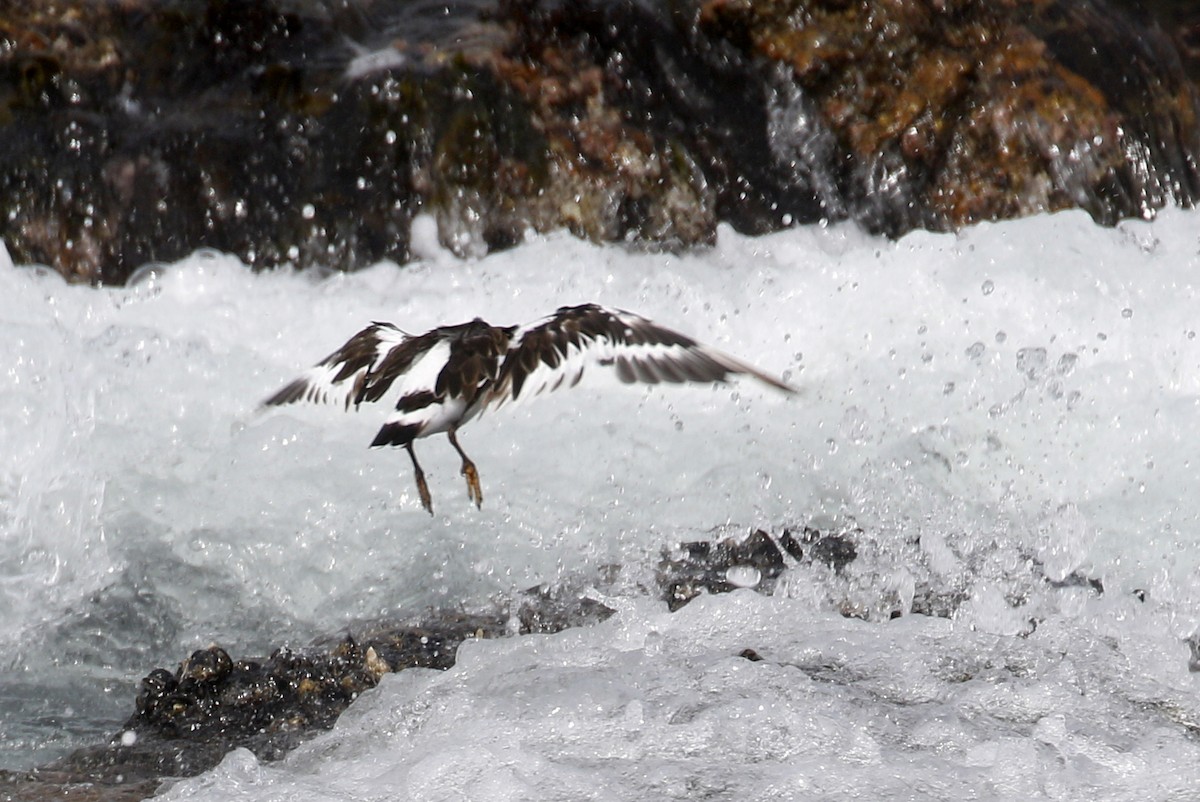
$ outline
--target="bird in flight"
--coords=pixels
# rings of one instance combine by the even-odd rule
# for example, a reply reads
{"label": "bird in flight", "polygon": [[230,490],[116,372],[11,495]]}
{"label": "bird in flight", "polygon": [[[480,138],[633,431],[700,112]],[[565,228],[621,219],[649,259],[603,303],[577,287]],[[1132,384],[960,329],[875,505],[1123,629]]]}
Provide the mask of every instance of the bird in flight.
{"label": "bird in flight", "polygon": [[638,315],[590,304],[559,308],[554,314],[526,326],[493,326],[478,318],[463,324],[439,327],[420,335],[409,335],[390,323],[374,322],[352,337],[343,346],[263,402],[264,407],[298,402],[331,403],[347,408],[383,399],[393,388],[394,408],[370,446],[404,446],[412,460],[422,506],[432,515],[432,502],[426,479],[412,446],[416,439],[444,432],[462,459],[461,474],[466,478],[469,498],[481,507],[482,493],[477,468],[458,443],[457,430],[484,410],[546,391],[577,385],[586,367],[612,368],[623,383],[725,382],[731,375],[746,374],[789,394],[797,392],[792,387],[746,363]]}

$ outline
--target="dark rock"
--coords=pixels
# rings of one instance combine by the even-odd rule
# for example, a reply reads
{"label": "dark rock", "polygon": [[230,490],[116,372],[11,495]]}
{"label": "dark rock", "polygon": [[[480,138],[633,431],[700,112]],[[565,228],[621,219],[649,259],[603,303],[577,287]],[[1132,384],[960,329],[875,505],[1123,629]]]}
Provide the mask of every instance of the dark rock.
{"label": "dark rock", "polygon": [[1084,587],[1088,588],[1093,591],[1098,595],[1104,595],[1104,588],[1102,580],[1084,575],[1078,571],[1074,571],[1062,580],[1048,580],[1050,585],[1055,588]]}
{"label": "dark rock", "polygon": [[805,526],[799,538],[786,528],[780,538],[780,543],[789,554],[798,561],[804,559],[806,547],[809,560],[823,563],[840,572],[844,567],[857,558],[857,550],[852,537],[863,534],[860,529],[854,528],[827,535],[812,526]]}
{"label": "dark rock", "polygon": [[[33,772],[0,772],[0,799],[93,798],[143,798],[152,794],[161,777],[193,776],[216,765],[232,748],[245,747],[262,760],[278,759],[317,732],[329,728],[357,696],[376,685],[385,674],[413,667],[444,669],[453,666],[458,646],[466,639],[499,637],[509,634],[507,614],[480,615],[443,611],[431,614],[418,625],[378,622],[356,625],[350,634],[320,639],[304,649],[279,648],[267,658],[234,660],[218,646],[195,651],[173,672],[158,667],[143,678],[134,713],[109,743],[81,749]],[[613,612],[598,602],[580,596],[577,588],[538,588],[526,592],[516,607],[521,632],[550,632],[601,621]]]}
{"label": "dark rock", "polygon": [[871,230],[896,235],[918,226],[943,231],[979,221],[1080,206],[1106,224],[1126,216],[1147,216],[1168,201],[1191,205],[1200,190],[1195,158],[1200,138],[1195,87],[1188,81],[1172,44],[1155,26],[1139,26],[1105,2],[951,0],[937,3],[810,0],[759,3],[737,0],[710,0],[701,10],[700,28],[742,50],[782,66],[817,111],[815,124],[830,133],[843,168],[835,179],[851,215]]}
{"label": "dark rock", "polygon": [[780,537],[779,542],[785,551],[795,560],[801,560],[804,556],[803,548],[799,540],[792,533],[789,529],[785,529]]}
{"label": "dark rock", "polygon": [[[217,645],[194,652],[173,671],[156,667],[142,681],[134,712],[109,743],[81,749],[51,764],[29,772],[0,772],[0,800],[61,798],[130,799],[149,797],[164,777],[192,776],[215,766],[232,748],[246,747],[262,760],[276,760],[316,733],[333,726],[340,714],[363,692],[376,686],[385,674],[413,667],[444,669],[453,666],[458,648],[467,639],[550,632],[601,622],[614,611],[587,595],[590,588],[619,592],[622,568],[608,565],[595,579],[528,589],[502,611],[474,614],[450,610],[432,612],[417,624],[382,621],[356,624],[337,636],[319,639],[303,649],[280,648],[265,659],[234,659]],[[843,570],[858,557],[855,542],[863,533],[850,522],[829,535],[814,527],[784,531],[777,541],[760,528],[739,541],[732,538],[687,542],[664,554],[655,571],[656,592],[676,611],[701,592],[722,593],[745,587],[771,594],[791,559],[808,568],[819,562],[833,571],[818,570],[843,589],[848,582]],[[970,596],[962,589],[934,589],[918,583],[910,612],[950,618]],[[1086,587],[1102,593],[1102,583],[1077,572],[1060,582],[1049,581],[1035,557],[1024,556],[1035,581],[1058,587]],[[861,604],[832,595],[829,607],[851,617],[870,617]],[[798,666],[815,679],[836,679],[839,666]],[[737,655],[753,663],[765,659],[754,649],[746,648]],[[1008,601],[1016,608],[1028,599],[1013,594]],[[1188,640],[1195,659],[1200,640]],[[882,615],[895,617],[895,609],[884,607]],[[1038,618],[1030,618],[1029,634],[1036,629]]]}
{"label": "dark rock", "polygon": [[915,614],[949,619],[953,618],[958,609],[969,600],[970,596],[965,590],[957,589],[933,589],[925,583],[918,587],[913,599],[910,613]]}
{"label": "dark rock", "polygon": [[857,557],[857,552],[854,542],[845,535],[837,534],[821,536],[810,546],[810,555],[812,559],[826,564],[836,571],[840,571]]}
{"label": "dark rock", "polygon": [[1200,633],[1194,633],[1183,641],[1188,645],[1190,651],[1190,655],[1188,663],[1188,668],[1190,672],[1195,673],[1200,672]]}
{"label": "dark rock", "polygon": [[978,221],[1080,207],[1105,224],[1197,198],[1200,128],[1193,72],[1200,59],[1200,14],[1164,0],[944,0],[771,0],[432,2],[428,0],[262,0],[131,0],[114,4],[12,0],[0,16],[0,234],[18,263],[43,263],[76,281],[120,283],[143,265],[176,260],[202,246],[232,252],[256,268],[285,264],[349,270],[381,259],[408,260],[412,217],[423,210],[437,217],[440,241],[459,255],[478,255],[520,242],[526,231],[565,228],[593,240],[678,249],[713,242],[719,220],[750,233],[850,217],[873,231],[897,235],[916,227],[949,230]]}
{"label": "dark rock", "polygon": [[581,595],[583,589],[574,587],[555,587],[539,586],[526,591],[520,602],[517,613],[521,634],[548,633],[558,632],[571,627],[594,625],[610,617],[614,611],[598,601]]}
{"label": "dark rock", "polygon": [[[759,529],[740,542],[728,538],[716,543],[707,541],[683,543],[676,556],[665,552],[658,568],[658,584],[669,609],[675,611],[705,590],[710,593],[726,593],[741,587],[751,587],[760,592],[769,593],[785,567],[782,553],[766,532]],[[737,576],[740,571],[745,571],[745,578]]]}
{"label": "dark rock", "polygon": [[81,802],[139,802],[154,795],[161,782],[158,778],[125,782],[104,783],[78,779],[73,773],[43,769],[27,772],[15,772],[0,770],[0,799],[4,802],[47,802],[51,800],[77,800]]}

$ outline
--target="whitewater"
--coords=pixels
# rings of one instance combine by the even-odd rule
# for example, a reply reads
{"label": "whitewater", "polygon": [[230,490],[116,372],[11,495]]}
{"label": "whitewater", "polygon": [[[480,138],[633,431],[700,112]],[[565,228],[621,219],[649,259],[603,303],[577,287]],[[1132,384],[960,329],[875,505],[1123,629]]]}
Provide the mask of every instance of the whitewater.
{"label": "whitewater", "polygon": [[[417,220],[413,265],[380,264],[353,274],[250,270],[230,256],[202,251],[176,264],[148,266],[124,289],[69,286],[50,270],[0,259],[0,606],[0,767],[25,768],[118,733],[145,674],[215,642],[242,658],[377,618],[417,618],[430,609],[490,610],[538,583],[576,587],[617,611],[604,623],[557,634],[467,641],[448,672],[415,669],[387,676],[325,732],[274,764],[235,750],[214,771],[169,785],[165,799],[529,800],[1200,799],[1200,666],[1187,642],[1200,632],[1200,510],[1195,449],[1200,440],[1199,215],[1170,209],[1156,219],[1099,229],[1080,211],[884,241],[845,225],[799,228],[752,239],[723,228],[714,249],[673,255],[589,244],[563,234],[535,235],[508,251],[465,262],[440,249],[427,218]],[[387,411],[297,407],[261,412],[257,403],[375,319],[415,332],[481,317],[494,324],[518,324],[584,301],[635,311],[781,376],[801,390],[792,398],[750,381],[714,386],[629,386],[592,374],[577,388],[486,414],[460,432],[484,484],[481,511],[468,501],[456,454],[442,436],[416,443],[434,498],[435,516],[422,511],[404,452],[366,448]],[[749,587],[667,611],[652,583],[655,563],[677,543],[811,527],[853,538],[858,557],[843,569],[792,560],[770,596]]]}

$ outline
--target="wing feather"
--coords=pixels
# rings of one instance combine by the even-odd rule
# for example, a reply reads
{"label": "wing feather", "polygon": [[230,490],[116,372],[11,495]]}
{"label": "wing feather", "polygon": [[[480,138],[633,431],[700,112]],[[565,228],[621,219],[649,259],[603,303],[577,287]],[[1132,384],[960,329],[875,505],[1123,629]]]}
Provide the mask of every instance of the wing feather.
{"label": "wing feather", "polygon": [[261,403],[266,407],[301,402],[336,404],[348,410],[352,404],[355,408],[364,401],[373,402],[381,398],[397,378],[405,374],[438,340],[432,333],[412,337],[389,323],[374,322],[351,338],[342,347]]}
{"label": "wing feather", "polygon": [[633,313],[589,305],[561,308],[553,315],[519,330],[484,403],[489,406],[499,406],[507,402],[578,384],[584,370],[589,365],[612,368],[621,381],[646,383],[723,382],[735,374],[745,374],[787,393],[795,393],[794,388],[746,363]]}

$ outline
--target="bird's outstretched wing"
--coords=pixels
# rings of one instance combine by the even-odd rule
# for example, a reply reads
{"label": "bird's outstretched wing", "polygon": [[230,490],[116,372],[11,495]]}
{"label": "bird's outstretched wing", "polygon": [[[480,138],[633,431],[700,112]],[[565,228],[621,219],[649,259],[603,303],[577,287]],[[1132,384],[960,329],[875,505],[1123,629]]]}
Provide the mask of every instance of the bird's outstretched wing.
{"label": "bird's outstretched wing", "polygon": [[315,403],[331,403],[349,409],[352,404],[356,407],[364,401],[373,402],[382,397],[397,378],[403,375],[439,341],[434,332],[417,336],[408,335],[389,323],[375,322],[355,335],[340,348],[263,402],[264,406],[284,405],[300,401]]}
{"label": "bird's outstretched wing", "polygon": [[508,401],[577,384],[586,368],[591,365],[613,369],[622,382],[722,382],[734,374],[748,375],[787,393],[795,393],[794,388],[746,363],[633,313],[589,305],[561,308],[551,316],[518,331],[486,400],[489,406],[498,406]]}

